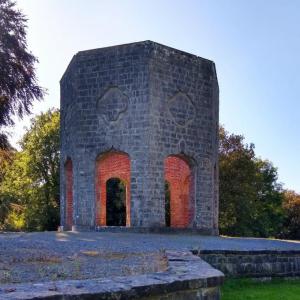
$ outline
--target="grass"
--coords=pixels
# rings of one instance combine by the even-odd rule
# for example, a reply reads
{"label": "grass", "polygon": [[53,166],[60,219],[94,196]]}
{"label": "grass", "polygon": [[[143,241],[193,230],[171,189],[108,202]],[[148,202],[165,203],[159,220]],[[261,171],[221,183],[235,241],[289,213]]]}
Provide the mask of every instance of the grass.
{"label": "grass", "polygon": [[291,280],[279,279],[274,279],[270,281],[259,281],[251,279],[229,279],[225,281],[225,282],[221,290],[222,300],[300,300],[300,279]]}

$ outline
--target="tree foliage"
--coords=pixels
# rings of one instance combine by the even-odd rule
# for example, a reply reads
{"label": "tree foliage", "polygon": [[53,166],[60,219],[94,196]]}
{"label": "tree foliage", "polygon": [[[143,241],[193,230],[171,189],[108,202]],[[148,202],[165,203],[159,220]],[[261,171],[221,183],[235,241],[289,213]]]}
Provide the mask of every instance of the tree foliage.
{"label": "tree foliage", "polygon": [[223,234],[243,236],[255,236],[266,237],[276,235],[280,230],[282,222],[282,200],[281,185],[277,183],[277,170],[269,161],[256,158],[253,144],[248,145],[244,143],[244,137],[240,135],[229,134],[221,126],[220,131],[220,154],[219,158],[220,176],[220,230]]}
{"label": "tree foliage", "polygon": [[15,149],[11,148],[13,147],[9,147],[5,149],[0,149],[0,185],[3,180],[4,180],[5,174],[8,169],[9,166],[12,162],[14,158],[15,153]]}
{"label": "tree foliage", "polygon": [[[42,99],[44,91],[37,83],[34,66],[38,59],[31,53],[27,50],[26,29],[26,24],[27,20],[23,14],[15,8],[15,2],[8,0],[0,0],[0,127],[15,124],[12,117],[15,115],[22,117],[26,114],[30,114],[32,103],[35,99]],[[8,148],[8,143],[7,136],[3,130],[0,134],[0,148]]]}
{"label": "tree foliage", "polygon": [[18,220],[24,220],[19,223],[20,228],[14,229],[37,230],[51,230],[56,229],[59,223],[59,110],[52,110],[40,115],[31,121],[31,127],[24,136],[21,142],[21,151],[17,152],[10,166],[6,169],[4,178],[0,185],[0,207],[3,215],[1,217],[3,227],[8,229],[13,228]]}
{"label": "tree foliage", "polygon": [[284,196],[283,204],[284,214],[284,222],[282,231],[280,237],[285,238],[293,239],[297,239],[300,240],[300,195],[290,190],[285,190],[283,194]]}
{"label": "tree foliage", "polygon": [[[9,168],[13,161],[15,156],[15,152],[13,148],[7,148],[5,149],[0,149],[0,186],[3,181],[4,181],[5,177],[6,174],[9,169]],[[5,202],[4,199],[1,203],[0,208],[0,224],[2,219],[3,221],[8,211],[10,206],[8,201],[6,200]]]}

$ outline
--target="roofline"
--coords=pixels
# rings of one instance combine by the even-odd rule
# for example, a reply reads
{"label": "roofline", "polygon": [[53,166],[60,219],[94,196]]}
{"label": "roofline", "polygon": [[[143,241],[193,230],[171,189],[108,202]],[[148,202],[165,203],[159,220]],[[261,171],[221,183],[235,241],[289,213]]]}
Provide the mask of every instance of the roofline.
{"label": "roofline", "polygon": [[124,44],[120,44],[91,49],[78,51],[72,58],[60,80],[60,82],[62,81],[65,75],[68,71],[71,65],[75,59],[77,55],[84,55],[88,53],[101,51],[102,50],[118,47],[124,47],[136,44],[145,44],[147,43],[160,46],[161,47],[169,49],[173,51],[178,52],[182,54],[187,56],[192,57],[210,62],[213,66],[214,71],[216,74],[216,67],[214,61],[202,57],[188,52],[156,42],[154,42],[150,40],[143,40],[145,41],[132,42]]}
{"label": "roofline", "polygon": [[132,42],[124,44],[119,44],[115,45],[96,48],[85,50],[81,50],[76,53],[77,54],[83,54],[87,52],[101,50],[117,47],[127,46],[137,44],[149,43],[158,45],[162,47],[170,49],[174,51],[179,52],[185,55],[192,56],[196,58],[198,58],[214,63],[212,60],[205,58],[202,57],[192,53],[182,50],[169,46],[166,45],[161,43],[155,42],[151,40],[144,40],[142,41]]}

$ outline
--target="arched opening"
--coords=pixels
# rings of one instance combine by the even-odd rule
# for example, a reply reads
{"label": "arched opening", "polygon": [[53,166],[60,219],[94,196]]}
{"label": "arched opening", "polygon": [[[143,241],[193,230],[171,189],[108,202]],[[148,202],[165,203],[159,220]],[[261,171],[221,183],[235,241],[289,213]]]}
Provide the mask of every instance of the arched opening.
{"label": "arched opening", "polygon": [[[130,158],[126,153],[114,151],[111,151],[101,155],[96,162],[96,226],[130,226]],[[120,210],[124,212],[125,209],[125,223],[123,217],[117,222],[113,216],[112,212],[114,205],[117,205],[118,200],[120,197],[124,197],[125,207]],[[122,223],[118,225],[112,225],[120,222]],[[119,218],[121,214],[119,211]],[[119,204],[123,201],[119,201]]]}
{"label": "arched opening", "polygon": [[110,178],[106,183],[106,226],[126,226],[126,187],[124,183],[118,178]]}
{"label": "arched opening", "polygon": [[[180,156],[172,156],[167,157],[164,162],[165,174],[165,182],[168,182],[165,185],[165,209],[166,227],[169,223],[171,227],[182,227],[180,228],[189,227],[193,213],[192,196],[192,188],[193,182],[192,175],[192,171],[190,166],[186,159]],[[168,217],[168,205],[170,213]]]}
{"label": "arched opening", "polygon": [[72,159],[68,158],[65,164],[65,185],[66,183],[65,192],[65,200],[66,198],[65,205],[65,209],[66,213],[65,214],[66,222],[66,226],[70,228],[73,224],[73,168]]}
{"label": "arched opening", "polygon": [[171,225],[171,214],[170,199],[171,195],[170,194],[170,186],[169,182],[165,180],[165,223],[166,227],[170,227]]}

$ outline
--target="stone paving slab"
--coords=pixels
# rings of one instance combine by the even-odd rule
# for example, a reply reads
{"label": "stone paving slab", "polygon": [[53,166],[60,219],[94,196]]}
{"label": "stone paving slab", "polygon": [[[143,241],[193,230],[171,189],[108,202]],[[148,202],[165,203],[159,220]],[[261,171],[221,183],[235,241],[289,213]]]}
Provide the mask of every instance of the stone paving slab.
{"label": "stone paving slab", "polygon": [[100,249],[115,252],[140,252],[138,251],[151,252],[165,249],[172,250],[209,250],[220,251],[224,250],[237,251],[300,251],[300,241],[292,241],[257,238],[237,238],[210,236],[204,236],[186,233],[182,234],[153,234],[131,233],[121,232],[123,233],[99,232],[36,232],[32,233],[4,233],[0,234],[0,249],[10,251],[16,247],[27,247],[31,248],[33,246],[37,249],[52,249],[58,252],[62,251],[71,255],[83,249]]}
{"label": "stone paving slab", "polygon": [[160,272],[135,276],[115,277],[106,279],[101,278],[86,280],[72,280],[58,281],[54,282],[6,285],[0,286],[0,298],[3,300],[10,300],[21,299],[25,300],[37,299],[60,300],[67,299],[71,300],[76,299],[88,300],[95,299],[171,299],[197,299],[202,300],[207,299],[214,300],[218,300],[220,296],[219,286],[223,283],[224,277],[223,273],[215,269],[198,257],[194,256],[190,252],[172,251],[167,251],[166,254],[169,264],[169,268],[164,272]]}
{"label": "stone paving slab", "polygon": [[[164,252],[159,250],[145,252],[132,248],[134,247],[127,248],[125,252],[122,247],[111,247],[83,234],[80,237],[75,234],[55,233],[49,233],[15,234],[0,234],[0,284],[7,283],[41,282],[58,280],[77,279],[102,278],[108,276],[120,276],[140,274],[165,270],[167,266]],[[112,244],[118,244],[117,240],[113,239]]]}

